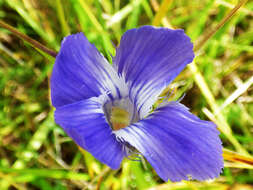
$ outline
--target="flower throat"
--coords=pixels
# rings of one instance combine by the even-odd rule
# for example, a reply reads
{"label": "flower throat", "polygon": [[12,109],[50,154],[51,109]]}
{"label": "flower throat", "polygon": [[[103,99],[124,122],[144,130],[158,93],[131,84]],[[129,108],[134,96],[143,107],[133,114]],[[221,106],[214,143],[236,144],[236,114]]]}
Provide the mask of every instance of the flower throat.
{"label": "flower throat", "polygon": [[112,127],[113,130],[118,130],[127,126],[130,124],[130,118],[129,113],[125,110],[121,108],[117,107],[112,107],[111,112],[110,120]]}

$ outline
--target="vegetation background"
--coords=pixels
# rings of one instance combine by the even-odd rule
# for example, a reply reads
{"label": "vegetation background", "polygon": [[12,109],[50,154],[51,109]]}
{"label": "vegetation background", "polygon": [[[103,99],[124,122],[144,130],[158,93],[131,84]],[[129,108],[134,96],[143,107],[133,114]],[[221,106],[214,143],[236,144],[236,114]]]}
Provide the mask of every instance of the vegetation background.
{"label": "vegetation background", "polygon": [[217,179],[204,182],[192,182],[164,183],[147,162],[136,162],[125,159],[120,170],[111,170],[97,161],[87,152],[78,148],[70,138],[66,136],[62,129],[54,123],[53,114],[54,110],[50,104],[49,78],[55,60],[41,51],[37,51],[27,43],[21,40],[5,29],[0,26],[0,190],[15,189],[21,190],[32,189],[52,190],[79,189],[190,189],[217,189],[248,190],[253,189],[253,158],[249,155],[253,153],[253,46],[253,1],[249,1],[234,14],[232,18],[202,46],[201,39],[208,39],[208,36],[239,1],[233,0],[137,0],[41,0],[0,0],[0,19],[14,27],[19,31],[35,39],[48,47],[57,51],[64,36],[81,31],[91,40],[110,62],[111,56],[115,54],[115,47],[119,44],[121,35],[127,30],[143,25],[153,25],[177,28],[183,28],[195,44],[200,45],[196,54],[195,62],[188,66],[166,90],[174,89],[172,99],[177,99],[185,93],[186,95],[182,101],[195,114],[204,119],[211,120],[215,122],[219,128],[224,147],[225,168],[223,174]]}

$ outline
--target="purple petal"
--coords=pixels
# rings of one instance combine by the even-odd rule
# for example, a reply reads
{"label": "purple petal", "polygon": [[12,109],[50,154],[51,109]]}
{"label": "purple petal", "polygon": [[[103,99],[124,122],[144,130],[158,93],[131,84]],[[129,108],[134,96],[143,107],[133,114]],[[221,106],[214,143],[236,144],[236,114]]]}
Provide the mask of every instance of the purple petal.
{"label": "purple petal", "polygon": [[110,64],[106,60],[101,53],[99,53],[95,46],[90,43],[82,33],[75,34],[65,37],[61,45],[60,51],[56,58],[51,78],[51,90],[52,104],[56,107],[62,106],[68,104],[85,99],[95,96],[99,96],[103,92],[108,92],[114,96],[120,96],[119,86],[122,86],[116,72]]}
{"label": "purple petal", "polygon": [[165,28],[157,28],[150,26],[143,26],[142,28],[129,30],[122,36],[119,48],[117,48],[116,55],[114,59],[114,63],[120,75],[122,75],[129,86],[131,99],[136,104],[141,115],[143,117],[150,111],[149,109],[154,103],[159,95],[166,86],[183,70],[185,66],[193,60],[194,56],[193,50],[193,45],[190,41],[190,38],[186,36],[182,30],[173,30]]}
{"label": "purple petal", "polygon": [[159,108],[151,115],[137,123],[115,132],[118,139],[127,142],[141,152],[154,168],[159,176],[165,181],[169,179],[172,181],[188,180],[189,178],[193,179],[202,180],[211,179],[219,176],[223,167],[222,148],[221,142],[219,138],[219,133],[215,125],[211,122],[201,120],[189,112],[187,108],[181,104],[176,102],[171,102],[165,106]]}
{"label": "purple petal", "polygon": [[93,98],[81,101],[71,104],[57,108],[55,112],[55,119],[56,123],[60,125],[69,136],[81,147],[85,149],[89,152],[96,158],[109,166],[113,169],[116,169],[120,167],[120,164],[124,156],[124,152],[120,143],[116,139],[110,127],[106,121],[105,116],[102,109],[102,105]]}

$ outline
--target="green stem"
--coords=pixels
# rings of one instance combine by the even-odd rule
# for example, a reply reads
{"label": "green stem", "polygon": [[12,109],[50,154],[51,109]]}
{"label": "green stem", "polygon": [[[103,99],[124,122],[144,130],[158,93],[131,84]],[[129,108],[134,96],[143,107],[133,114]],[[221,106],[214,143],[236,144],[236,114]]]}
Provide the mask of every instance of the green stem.
{"label": "green stem", "polygon": [[62,29],[64,36],[66,36],[70,34],[70,30],[68,26],[68,22],[67,24],[64,13],[64,9],[63,9],[61,0],[56,0],[56,4],[58,16]]}
{"label": "green stem", "polygon": [[13,27],[1,20],[0,21],[0,26],[6,29],[11,32],[16,36],[25,41],[35,48],[39,49],[40,50],[53,57],[56,57],[57,56],[57,52],[55,52],[55,51],[48,48],[37,41],[22,33],[17,30]]}

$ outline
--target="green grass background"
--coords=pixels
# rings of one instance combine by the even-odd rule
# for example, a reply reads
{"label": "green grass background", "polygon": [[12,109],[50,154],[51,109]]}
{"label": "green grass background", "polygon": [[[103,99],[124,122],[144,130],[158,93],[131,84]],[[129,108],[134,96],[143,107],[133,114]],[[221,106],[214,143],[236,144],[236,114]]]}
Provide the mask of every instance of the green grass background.
{"label": "green grass background", "polygon": [[[87,189],[191,189],[230,189],[235,190],[246,189],[253,189],[253,178],[252,165],[226,161],[224,171],[219,179],[203,182],[195,182],[164,183],[147,162],[137,162],[126,160],[122,163],[121,169],[115,171],[100,163],[88,153],[79,149],[60,127],[54,123],[53,110],[50,104],[49,78],[54,62],[54,58],[36,50],[5,29],[0,28],[0,190],[11,189],[40,189],[44,190]],[[115,55],[115,47],[120,43],[120,38],[126,30],[143,25],[156,25],[184,29],[195,43],[219,23],[239,1],[233,0],[176,0],[172,1],[144,0],[98,0],[0,0],[0,18],[20,31],[33,38],[50,48],[58,51],[63,37],[69,34],[83,31],[87,37],[106,57],[111,63],[111,54]],[[249,157],[253,152],[253,51],[253,1],[249,1],[198,51],[194,62],[183,71],[169,87],[174,89],[174,93],[171,99],[177,99],[185,93],[186,95],[182,101],[195,114],[201,118],[214,121],[219,127],[224,147],[228,149]]]}

